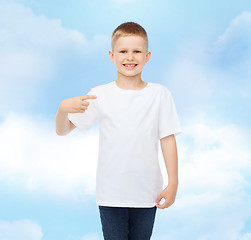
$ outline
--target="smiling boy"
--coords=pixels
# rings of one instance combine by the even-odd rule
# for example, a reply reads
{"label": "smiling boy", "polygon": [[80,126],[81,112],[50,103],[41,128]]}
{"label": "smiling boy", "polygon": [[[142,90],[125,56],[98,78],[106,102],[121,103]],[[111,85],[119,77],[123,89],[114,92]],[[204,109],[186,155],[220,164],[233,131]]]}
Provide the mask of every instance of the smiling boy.
{"label": "smiling boy", "polygon": [[[147,240],[151,238],[157,208],[162,209],[169,207],[174,203],[178,185],[178,160],[175,135],[182,133],[171,92],[164,86],[158,83],[144,82],[141,77],[142,70],[152,54],[148,49],[148,38],[145,29],[137,23],[131,22],[126,22],[117,27],[112,34],[112,49],[109,53],[109,57],[116,67],[117,71],[117,79],[106,84],[94,87],[84,96],[69,98],[60,103],[56,118],[56,131],[58,135],[66,135],[76,127],[85,134],[95,121],[99,123],[99,153],[96,177],[96,201],[99,208],[103,234],[105,240]],[[163,190],[163,180],[158,159],[158,147],[159,141],[166,166],[168,177],[168,185]],[[162,204],[158,203],[164,198],[166,201]]]}
{"label": "smiling boy", "polygon": [[121,88],[126,89],[138,90],[145,87],[147,83],[142,81],[141,77],[141,73],[144,66],[146,62],[150,59],[151,53],[150,51],[147,51],[148,47],[147,41],[143,37],[136,35],[128,36],[117,36],[117,38],[113,39],[112,50],[113,51],[109,51],[109,56],[111,60],[115,63],[117,70],[118,77],[116,81]]}

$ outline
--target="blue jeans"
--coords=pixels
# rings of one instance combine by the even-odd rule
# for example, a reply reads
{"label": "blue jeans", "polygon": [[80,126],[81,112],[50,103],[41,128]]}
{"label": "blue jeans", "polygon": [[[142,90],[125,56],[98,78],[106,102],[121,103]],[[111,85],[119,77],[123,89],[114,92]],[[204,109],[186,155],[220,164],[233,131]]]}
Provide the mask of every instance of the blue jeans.
{"label": "blue jeans", "polygon": [[156,212],[157,208],[156,206],[148,208],[121,207],[100,206],[99,204],[99,209],[101,221],[104,240],[150,240],[152,233]]}

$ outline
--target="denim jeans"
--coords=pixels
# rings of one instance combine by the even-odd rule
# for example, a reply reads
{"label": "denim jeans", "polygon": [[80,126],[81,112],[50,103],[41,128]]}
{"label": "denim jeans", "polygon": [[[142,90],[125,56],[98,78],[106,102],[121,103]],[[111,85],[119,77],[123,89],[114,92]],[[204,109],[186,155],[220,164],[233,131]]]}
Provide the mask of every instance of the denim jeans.
{"label": "denim jeans", "polygon": [[99,210],[104,240],[150,240],[152,234],[157,207],[156,206],[148,208],[121,207],[99,206]]}

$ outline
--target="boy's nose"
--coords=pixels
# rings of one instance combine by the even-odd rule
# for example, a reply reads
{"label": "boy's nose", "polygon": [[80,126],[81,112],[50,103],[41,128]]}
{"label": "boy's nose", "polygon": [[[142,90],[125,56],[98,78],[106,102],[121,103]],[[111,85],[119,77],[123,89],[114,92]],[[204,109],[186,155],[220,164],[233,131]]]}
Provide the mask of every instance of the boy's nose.
{"label": "boy's nose", "polygon": [[133,54],[132,53],[128,53],[127,58],[128,59],[133,59]]}

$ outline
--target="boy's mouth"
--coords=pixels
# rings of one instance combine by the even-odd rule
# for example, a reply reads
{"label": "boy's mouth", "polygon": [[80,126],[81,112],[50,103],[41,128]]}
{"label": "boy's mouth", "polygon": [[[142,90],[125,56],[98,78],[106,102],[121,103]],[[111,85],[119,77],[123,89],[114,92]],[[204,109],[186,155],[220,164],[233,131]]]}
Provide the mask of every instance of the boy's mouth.
{"label": "boy's mouth", "polygon": [[123,66],[124,66],[128,69],[133,69],[139,64],[123,64]]}

